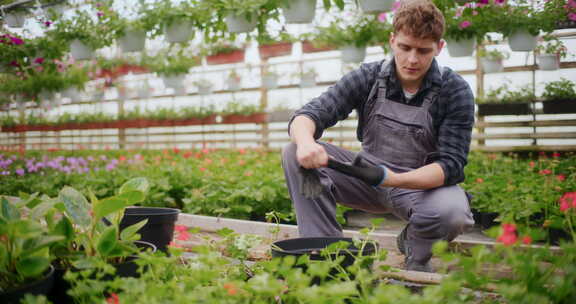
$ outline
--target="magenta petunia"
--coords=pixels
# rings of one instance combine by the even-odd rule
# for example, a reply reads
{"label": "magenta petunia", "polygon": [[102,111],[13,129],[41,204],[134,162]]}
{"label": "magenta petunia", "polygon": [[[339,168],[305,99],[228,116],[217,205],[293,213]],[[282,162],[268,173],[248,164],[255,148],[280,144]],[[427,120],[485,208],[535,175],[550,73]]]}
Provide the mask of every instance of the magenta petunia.
{"label": "magenta petunia", "polygon": [[44,59],[43,57],[39,57],[35,59],[34,62],[34,63],[39,64],[40,64],[44,63]]}
{"label": "magenta petunia", "polygon": [[572,21],[576,21],[576,13],[569,13],[568,16],[568,18]]}
{"label": "magenta petunia", "polygon": [[459,24],[459,28],[462,29],[466,28],[470,26],[471,26],[472,23],[470,21],[466,20],[464,21],[463,21]]}
{"label": "magenta petunia", "polygon": [[21,45],[25,43],[24,42],[22,39],[15,37],[10,37],[11,40],[13,44],[17,45]]}

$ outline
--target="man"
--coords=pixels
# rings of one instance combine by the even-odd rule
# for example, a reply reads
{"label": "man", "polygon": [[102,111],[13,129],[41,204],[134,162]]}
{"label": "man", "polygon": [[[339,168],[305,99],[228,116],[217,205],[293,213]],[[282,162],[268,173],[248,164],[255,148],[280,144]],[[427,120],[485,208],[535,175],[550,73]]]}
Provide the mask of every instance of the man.
{"label": "man", "polygon": [[[444,45],[442,38],[445,24],[443,15],[429,0],[404,1],[395,14],[393,24],[394,30],[389,42],[394,55],[391,60],[364,64],[358,69],[347,74],[320,96],[299,109],[289,123],[289,131],[292,142],[283,151],[283,166],[288,186],[297,216],[299,232],[302,237],[325,236],[342,236],[341,228],[335,218],[336,203],[373,213],[392,213],[409,223],[398,237],[398,248],[405,256],[405,269],[432,272],[429,262],[433,243],[440,240],[450,241],[474,223],[466,194],[457,184],[463,180],[474,120],[474,98],[470,87],[459,75],[447,68],[440,68],[435,59]],[[362,151],[357,154],[327,143],[317,141],[325,129],[346,118],[352,110],[357,110],[359,121],[357,136],[362,143]],[[344,162],[351,162],[357,157],[370,164],[383,166],[386,172],[384,180],[377,188],[326,167],[328,157]],[[298,189],[301,181],[300,166],[309,169],[316,169],[324,189],[318,198],[310,199],[303,196]]]}

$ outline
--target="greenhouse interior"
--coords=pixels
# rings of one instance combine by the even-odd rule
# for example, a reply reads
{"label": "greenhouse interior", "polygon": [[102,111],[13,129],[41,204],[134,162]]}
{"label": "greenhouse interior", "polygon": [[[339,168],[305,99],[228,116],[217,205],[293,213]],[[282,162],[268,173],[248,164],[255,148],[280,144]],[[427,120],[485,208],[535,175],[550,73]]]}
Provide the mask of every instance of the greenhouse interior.
{"label": "greenhouse interior", "polygon": [[576,303],[576,0],[0,0],[0,303]]}

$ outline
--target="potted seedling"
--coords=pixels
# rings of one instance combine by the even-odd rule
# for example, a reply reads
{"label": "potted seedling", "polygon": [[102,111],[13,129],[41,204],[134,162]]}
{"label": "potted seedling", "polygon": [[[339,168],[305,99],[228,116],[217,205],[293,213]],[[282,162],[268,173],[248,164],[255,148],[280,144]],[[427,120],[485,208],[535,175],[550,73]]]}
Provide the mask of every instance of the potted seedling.
{"label": "potted seedling", "polygon": [[517,90],[513,90],[506,84],[489,91],[484,98],[477,98],[478,108],[478,115],[482,116],[497,115],[526,115],[532,113],[531,104],[536,100],[531,88],[527,87],[520,88]]}
{"label": "potted seedling", "polygon": [[27,218],[22,211],[35,199],[36,194],[25,199],[9,201],[6,197],[0,196],[0,251],[0,297],[4,303],[19,303],[25,294],[40,295],[49,293],[53,287],[54,269],[51,265],[51,257],[49,253],[49,246],[64,239],[64,237],[49,233],[41,223],[42,211],[41,207],[35,207]]}
{"label": "potted seedling", "polygon": [[538,66],[540,70],[545,70],[549,71],[558,69],[560,64],[560,59],[566,57],[567,53],[567,49],[563,43],[556,37],[550,35],[546,35],[541,39],[543,39],[536,48],[535,53],[537,56]]}
{"label": "potted seedling", "polygon": [[564,78],[561,78],[561,80],[549,82],[545,86],[542,96],[543,100],[543,110],[545,114],[576,113],[576,85],[574,82]]}
{"label": "potted seedling", "polygon": [[490,50],[482,49],[478,52],[481,59],[482,68],[485,73],[497,73],[503,71],[503,61],[509,57],[509,53],[496,49]]}
{"label": "potted seedling", "polygon": [[240,101],[230,101],[227,105],[223,112],[222,111],[223,117],[222,123],[227,124],[250,123],[262,123],[266,121],[266,114],[261,112],[257,106]]}

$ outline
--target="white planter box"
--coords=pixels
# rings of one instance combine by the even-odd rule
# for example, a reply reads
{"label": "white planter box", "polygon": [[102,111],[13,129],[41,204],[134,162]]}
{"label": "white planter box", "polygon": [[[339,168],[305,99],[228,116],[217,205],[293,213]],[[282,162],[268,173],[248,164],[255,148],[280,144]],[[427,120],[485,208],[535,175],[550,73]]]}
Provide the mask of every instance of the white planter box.
{"label": "white planter box", "polygon": [[126,35],[118,39],[118,43],[123,52],[132,52],[141,51],[145,48],[146,36],[146,32],[142,31],[126,31]]}
{"label": "white planter box", "polygon": [[482,58],[481,60],[483,71],[486,73],[496,73],[501,72],[503,71],[503,67],[502,60],[491,60],[486,58]]}
{"label": "white planter box", "polygon": [[257,18],[254,16],[252,16],[252,20],[248,20],[243,16],[238,16],[232,14],[225,16],[225,21],[227,25],[229,32],[236,33],[241,33],[250,32],[256,28],[257,22]]}
{"label": "white planter box", "polygon": [[7,13],[5,16],[5,21],[7,26],[13,28],[22,28],[26,20],[26,13],[24,12],[17,12],[13,13]]}
{"label": "white planter box", "polygon": [[165,37],[167,42],[172,43],[186,42],[191,39],[193,32],[193,27],[190,21],[180,21],[165,27],[165,32],[164,30]]}
{"label": "white planter box", "polygon": [[463,57],[472,56],[476,46],[476,40],[473,38],[471,39],[455,41],[457,40],[448,40],[447,43],[448,52],[451,57]]}
{"label": "white planter box", "polygon": [[537,45],[537,36],[534,36],[528,32],[523,30],[517,32],[513,34],[508,37],[510,47],[512,51],[531,51],[535,49]]}
{"label": "white planter box", "polygon": [[172,75],[166,76],[168,75],[163,75],[161,76],[165,87],[173,88],[175,89],[181,87],[183,87],[183,82],[185,78],[186,74],[181,74],[177,75]]}
{"label": "white planter box", "polygon": [[294,24],[311,23],[315,16],[315,12],[317,0],[294,0],[290,2],[289,7],[283,7],[282,11],[287,23],[290,24]]}
{"label": "white planter box", "polygon": [[383,12],[391,10],[392,7],[395,1],[393,0],[359,0],[359,4],[361,8],[364,13],[376,13]]}
{"label": "white planter box", "polygon": [[300,83],[300,87],[305,88],[317,86],[316,85],[315,75],[311,74],[304,74],[301,76]]}
{"label": "white planter box", "polygon": [[357,63],[361,62],[365,59],[366,55],[366,48],[360,48],[353,46],[347,46],[341,48],[341,60],[345,63]]}
{"label": "white planter box", "polygon": [[538,64],[540,70],[547,70],[547,71],[560,69],[559,68],[560,63],[559,58],[560,57],[556,54],[542,54],[537,56],[537,60]]}
{"label": "white planter box", "polygon": [[72,55],[72,57],[76,60],[87,60],[93,58],[94,54],[94,51],[89,47],[82,42],[76,39],[71,42],[70,47],[70,51]]}
{"label": "white planter box", "polygon": [[270,74],[262,76],[262,87],[263,87],[269,90],[274,89],[276,89],[278,86],[278,75],[273,74]]}

